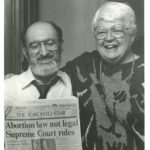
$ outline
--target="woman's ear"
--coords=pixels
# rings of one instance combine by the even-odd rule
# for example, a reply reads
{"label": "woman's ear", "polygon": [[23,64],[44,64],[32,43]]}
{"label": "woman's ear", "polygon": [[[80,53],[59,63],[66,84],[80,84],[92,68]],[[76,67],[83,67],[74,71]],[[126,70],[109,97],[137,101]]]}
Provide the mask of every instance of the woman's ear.
{"label": "woman's ear", "polygon": [[131,39],[133,43],[135,40],[135,39],[137,32],[137,28],[135,26],[132,30],[131,37],[132,35],[132,39]]}

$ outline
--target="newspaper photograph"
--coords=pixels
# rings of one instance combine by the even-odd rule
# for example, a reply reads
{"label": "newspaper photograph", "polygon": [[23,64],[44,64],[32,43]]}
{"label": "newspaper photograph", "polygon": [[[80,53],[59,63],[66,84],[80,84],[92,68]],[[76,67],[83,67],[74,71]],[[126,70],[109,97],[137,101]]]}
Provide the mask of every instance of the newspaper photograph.
{"label": "newspaper photograph", "polygon": [[5,149],[8,150],[82,150],[81,137],[80,129],[79,108],[78,100],[73,97],[65,99],[49,100],[36,100],[18,103],[14,103],[8,102],[5,103]]}

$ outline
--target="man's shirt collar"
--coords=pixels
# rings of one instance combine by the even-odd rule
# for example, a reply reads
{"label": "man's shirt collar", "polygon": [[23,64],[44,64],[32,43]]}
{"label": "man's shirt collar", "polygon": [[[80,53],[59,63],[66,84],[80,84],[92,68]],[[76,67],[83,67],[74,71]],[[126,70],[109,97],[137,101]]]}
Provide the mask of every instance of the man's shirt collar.
{"label": "man's shirt collar", "polygon": [[[30,67],[29,66],[28,70],[23,73],[24,79],[26,80],[23,80],[21,86],[22,84],[22,89],[28,87],[31,83],[32,81],[36,80],[35,77],[34,77]],[[67,84],[68,78],[67,80],[66,73],[65,72],[59,71],[58,70],[57,76],[59,76],[61,81],[65,84]]]}

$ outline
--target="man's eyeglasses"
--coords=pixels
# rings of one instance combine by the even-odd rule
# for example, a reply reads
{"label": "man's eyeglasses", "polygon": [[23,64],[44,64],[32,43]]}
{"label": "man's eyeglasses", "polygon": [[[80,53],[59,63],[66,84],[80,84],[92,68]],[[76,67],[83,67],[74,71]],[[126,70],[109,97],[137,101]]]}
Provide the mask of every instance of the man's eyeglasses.
{"label": "man's eyeglasses", "polygon": [[108,34],[109,30],[110,31],[113,37],[118,38],[122,38],[125,34],[125,30],[127,30],[131,28],[129,27],[125,27],[122,25],[115,25],[113,26],[108,30],[101,26],[99,26],[96,28],[94,34],[95,32],[96,39],[101,40],[106,38]]}
{"label": "man's eyeglasses", "polygon": [[43,41],[38,41],[32,42],[29,44],[29,48],[35,52],[40,50],[42,46],[43,44],[44,46],[47,50],[51,50],[51,51],[59,49],[58,48],[58,42],[56,40],[52,39],[48,39]]}

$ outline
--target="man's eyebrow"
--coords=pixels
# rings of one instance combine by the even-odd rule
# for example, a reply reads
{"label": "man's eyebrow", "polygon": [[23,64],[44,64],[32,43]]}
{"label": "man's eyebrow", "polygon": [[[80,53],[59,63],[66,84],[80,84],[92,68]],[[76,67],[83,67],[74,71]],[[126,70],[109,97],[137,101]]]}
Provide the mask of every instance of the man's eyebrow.
{"label": "man's eyebrow", "polygon": [[44,40],[39,41],[41,40],[36,40],[29,43],[29,45],[40,42],[51,41],[57,41],[57,39],[49,38]]}

